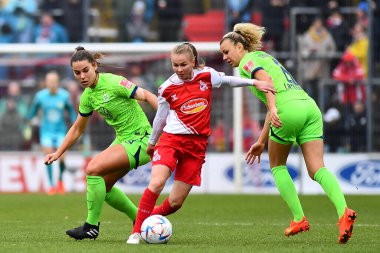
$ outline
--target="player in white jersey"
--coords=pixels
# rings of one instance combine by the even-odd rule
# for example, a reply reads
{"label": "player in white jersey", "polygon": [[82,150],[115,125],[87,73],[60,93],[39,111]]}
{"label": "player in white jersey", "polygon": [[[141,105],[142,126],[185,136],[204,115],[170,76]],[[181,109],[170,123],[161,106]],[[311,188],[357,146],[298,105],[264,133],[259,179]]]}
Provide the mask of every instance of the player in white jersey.
{"label": "player in white jersey", "polygon": [[[232,87],[253,86],[264,92],[275,92],[274,88],[269,83],[256,80],[250,80],[232,76],[226,76],[209,67],[205,66],[199,62],[196,48],[191,43],[182,43],[174,48],[171,53],[172,66],[174,74],[158,88],[158,110],[153,123],[153,131],[146,151],[152,157],[152,173],[150,181],[141,198],[133,231],[127,242],[129,244],[138,244],[140,240],[140,227],[145,218],[153,214],[168,215],[177,211],[182,205],[194,185],[198,187],[201,183],[201,169],[204,162],[208,138],[211,132],[210,125],[210,116],[212,100],[212,89],[225,85]],[[165,199],[161,205],[154,208],[158,197],[172,173],[174,173],[174,182],[169,197]]]}

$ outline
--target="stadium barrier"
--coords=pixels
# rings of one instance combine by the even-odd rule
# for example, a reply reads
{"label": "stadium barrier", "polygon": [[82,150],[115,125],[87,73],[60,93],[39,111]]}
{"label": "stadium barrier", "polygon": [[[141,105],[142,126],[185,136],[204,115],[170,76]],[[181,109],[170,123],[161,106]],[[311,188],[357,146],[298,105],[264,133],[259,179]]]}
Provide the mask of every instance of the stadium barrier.
{"label": "stadium barrier", "polygon": [[[242,172],[241,187],[237,190],[234,177],[234,157],[232,153],[207,153],[202,173],[202,187],[194,187],[192,193],[198,193],[217,194],[222,193],[233,194],[237,193],[252,194],[278,194],[270,168],[267,154],[263,154],[261,164],[247,165],[242,157],[241,162]],[[363,154],[327,154],[325,160],[327,167],[337,178],[345,194],[380,194],[380,154]],[[44,157],[39,153],[19,152],[0,153],[0,193],[27,193],[46,192],[48,188],[48,178],[47,171],[43,162]],[[90,158],[79,152],[68,152],[66,162],[68,168],[64,173],[64,182],[66,190],[70,192],[84,192],[86,188],[85,179],[85,168]],[[305,164],[299,158],[298,154],[292,153],[289,158],[287,166],[300,194],[322,194],[323,192],[320,186],[307,176]],[[147,164],[129,173],[116,183],[125,193],[142,193],[149,183],[151,165]],[[163,192],[167,194],[170,190],[173,180],[169,179]],[[57,179],[58,164],[54,163],[54,168]]]}

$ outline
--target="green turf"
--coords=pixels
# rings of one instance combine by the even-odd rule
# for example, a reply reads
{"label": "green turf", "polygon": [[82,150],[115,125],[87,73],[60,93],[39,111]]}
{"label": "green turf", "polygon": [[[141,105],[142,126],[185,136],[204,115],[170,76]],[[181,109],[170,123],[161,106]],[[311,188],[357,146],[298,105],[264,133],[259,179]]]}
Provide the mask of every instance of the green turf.
{"label": "green turf", "polygon": [[[168,217],[172,223],[174,232],[173,237],[167,245],[149,245],[144,243],[139,245],[126,245],[125,242],[132,227],[131,223],[127,217],[105,205],[101,220],[100,235],[97,240],[76,241],[65,236],[65,230],[81,225],[84,221],[86,216],[85,194],[67,194],[63,196],[49,196],[41,194],[0,194],[0,252],[55,252],[59,253],[94,252],[106,253],[111,252],[183,252],[287,252],[292,253],[303,252],[359,252],[363,253],[372,252],[380,252],[380,196],[347,196],[347,203],[358,212],[358,220],[355,225],[353,238],[345,245],[338,245],[337,240],[338,235],[337,220],[337,215],[332,205],[325,196],[302,196],[301,201],[311,226],[311,231],[288,238],[283,235],[283,230],[289,223],[291,219],[290,213],[284,203],[279,196],[253,195],[191,195],[179,212]],[[134,194],[132,199],[136,204],[140,196]]]}

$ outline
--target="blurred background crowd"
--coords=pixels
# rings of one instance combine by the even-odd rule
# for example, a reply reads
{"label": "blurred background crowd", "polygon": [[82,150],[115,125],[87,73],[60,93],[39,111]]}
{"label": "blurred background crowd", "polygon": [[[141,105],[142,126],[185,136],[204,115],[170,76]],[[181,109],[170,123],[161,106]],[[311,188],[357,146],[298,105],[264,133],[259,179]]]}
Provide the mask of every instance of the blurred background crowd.
{"label": "blurred background crowd", "polygon": [[[213,41],[218,42],[224,33],[231,30],[234,24],[241,22],[251,22],[266,27],[263,50],[270,52],[288,68],[303,87],[318,103],[324,115],[326,148],[328,152],[380,152],[380,114],[375,112],[380,104],[380,41],[374,38],[380,38],[380,0],[367,1],[353,0],[198,0],[43,0],[0,0],[0,43],[71,43],[92,42],[120,42],[141,43],[146,42]],[[44,79],[47,71],[56,70],[60,75],[61,85],[70,92],[73,105],[77,109],[82,88],[73,80],[69,64],[69,56],[61,54],[9,54],[1,53],[0,60],[0,150],[38,150],[39,119],[27,120],[28,110],[36,92],[45,87]],[[156,93],[157,87],[172,73],[168,56],[150,55],[138,56],[132,55],[109,55],[109,62],[120,67],[118,71],[132,81]],[[212,123],[213,132],[210,141],[209,151],[230,152],[233,146],[232,130],[232,95],[229,89],[215,90]],[[266,111],[249,92],[244,92],[243,138],[244,150],[248,149],[260,133]],[[114,134],[96,114],[92,117],[89,130],[82,142],[75,146],[77,150],[99,150],[110,144]],[[202,55],[208,65],[220,71],[231,73],[231,68],[224,63],[219,53],[208,53]],[[142,105],[151,122],[155,112],[147,106]],[[371,75],[371,93],[367,94],[368,75]],[[369,103],[375,110],[368,118],[367,109]],[[367,134],[369,121],[373,125],[371,134]],[[373,144],[368,148],[367,142],[370,137]]]}

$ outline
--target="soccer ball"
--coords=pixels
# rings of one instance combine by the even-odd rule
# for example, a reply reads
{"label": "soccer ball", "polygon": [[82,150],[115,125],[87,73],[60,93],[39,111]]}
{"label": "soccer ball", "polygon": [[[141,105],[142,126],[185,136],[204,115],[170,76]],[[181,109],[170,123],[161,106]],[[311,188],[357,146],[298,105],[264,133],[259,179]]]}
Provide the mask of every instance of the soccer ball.
{"label": "soccer ball", "polygon": [[141,227],[141,236],[144,241],[148,243],[155,244],[167,243],[170,239],[172,236],[172,225],[170,221],[165,217],[161,215],[152,215],[145,219]]}

